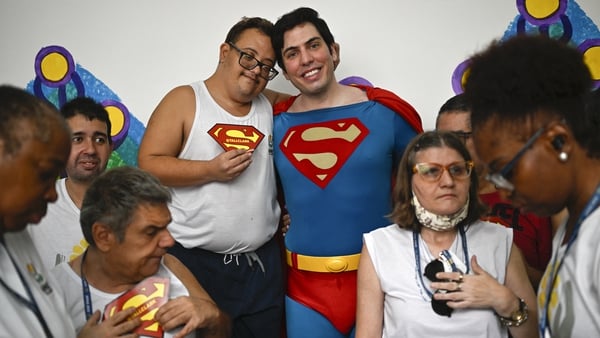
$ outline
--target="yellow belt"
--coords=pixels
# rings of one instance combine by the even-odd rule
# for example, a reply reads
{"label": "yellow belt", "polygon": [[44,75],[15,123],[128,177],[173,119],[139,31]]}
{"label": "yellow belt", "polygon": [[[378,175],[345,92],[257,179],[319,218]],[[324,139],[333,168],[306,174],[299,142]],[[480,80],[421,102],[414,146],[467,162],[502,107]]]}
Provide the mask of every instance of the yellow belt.
{"label": "yellow belt", "polygon": [[327,257],[302,255],[286,250],[286,256],[287,264],[290,266],[300,270],[315,272],[334,273],[348,271],[354,271],[358,269],[360,254],[347,255],[341,256],[329,256]]}

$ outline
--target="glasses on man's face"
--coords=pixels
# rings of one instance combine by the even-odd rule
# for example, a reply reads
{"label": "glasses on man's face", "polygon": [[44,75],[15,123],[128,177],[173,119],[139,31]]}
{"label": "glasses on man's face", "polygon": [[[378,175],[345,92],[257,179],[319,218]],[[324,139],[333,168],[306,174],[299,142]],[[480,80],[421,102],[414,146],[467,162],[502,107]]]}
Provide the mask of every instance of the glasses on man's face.
{"label": "glasses on man's face", "polygon": [[227,42],[230,46],[240,53],[240,56],[238,62],[240,66],[248,70],[252,70],[258,66],[260,69],[259,77],[260,76],[268,81],[271,80],[277,76],[279,72],[277,70],[270,66],[261,62],[250,54],[243,51],[231,42]]}
{"label": "glasses on man's face", "polygon": [[431,182],[436,182],[440,180],[442,175],[444,171],[447,171],[453,179],[464,179],[470,176],[474,165],[473,161],[466,161],[462,162],[456,162],[446,165],[445,166],[437,163],[418,163],[414,165],[413,170],[413,174],[417,174],[426,181]]}
{"label": "glasses on man's face", "polygon": [[465,145],[467,141],[468,141],[468,139],[472,137],[472,132],[458,131],[452,131],[452,133],[458,137]]}
{"label": "glasses on man's face", "polygon": [[524,145],[508,163],[502,168],[497,172],[491,173],[486,175],[486,180],[487,180],[496,186],[496,188],[505,190],[510,191],[514,191],[514,186],[508,179],[508,177],[514,168],[518,161],[524,154],[542,134],[546,127],[541,127],[543,128],[538,129]]}

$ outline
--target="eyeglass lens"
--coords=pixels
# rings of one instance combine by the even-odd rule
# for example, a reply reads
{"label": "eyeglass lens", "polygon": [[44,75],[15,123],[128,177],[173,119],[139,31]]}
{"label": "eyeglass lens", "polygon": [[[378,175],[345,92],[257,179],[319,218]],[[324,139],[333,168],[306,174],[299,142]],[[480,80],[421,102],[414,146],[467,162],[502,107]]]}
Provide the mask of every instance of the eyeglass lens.
{"label": "eyeglass lens", "polygon": [[240,55],[238,62],[242,67],[248,70],[251,70],[258,66],[260,67],[260,76],[268,80],[272,80],[277,74],[278,76],[278,71],[272,67],[261,62],[253,56],[243,51],[236,46],[232,43],[228,41],[228,44],[238,51]]}
{"label": "eyeglass lens", "polygon": [[440,179],[445,169],[453,178],[458,179],[469,177],[471,173],[473,165],[471,161],[466,162],[460,162],[452,163],[446,166],[434,163],[419,163],[414,166],[413,172],[417,173],[424,179],[428,181],[436,181]]}
{"label": "eyeglass lens", "polygon": [[508,179],[509,174],[513,169],[519,160],[525,153],[542,134],[546,127],[542,127],[537,130],[523,146],[508,163],[497,172],[489,174],[485,178],[498,188],[510,191],[514,190],[514,186]]}

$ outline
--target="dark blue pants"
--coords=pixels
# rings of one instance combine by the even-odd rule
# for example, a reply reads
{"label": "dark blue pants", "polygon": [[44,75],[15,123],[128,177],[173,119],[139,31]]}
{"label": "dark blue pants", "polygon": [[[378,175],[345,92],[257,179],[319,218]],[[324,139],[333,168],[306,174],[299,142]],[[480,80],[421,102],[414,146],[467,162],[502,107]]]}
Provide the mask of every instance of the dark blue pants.
{"label": "dark blue pants", "polygon": [[249,262],[246,254],[234,255],[219,254],[197,248],[187,249],[177,242],[168,252],[178,258],[195,276],[222,311],[226,312],[232,318],[232,330],[234,338],[279,338],[281,334],[281,327],[283,318],[284,296],[284,286],[281,253],[278,243],[274,238],[255,251],[264,267],[264,272],[257,260]]}

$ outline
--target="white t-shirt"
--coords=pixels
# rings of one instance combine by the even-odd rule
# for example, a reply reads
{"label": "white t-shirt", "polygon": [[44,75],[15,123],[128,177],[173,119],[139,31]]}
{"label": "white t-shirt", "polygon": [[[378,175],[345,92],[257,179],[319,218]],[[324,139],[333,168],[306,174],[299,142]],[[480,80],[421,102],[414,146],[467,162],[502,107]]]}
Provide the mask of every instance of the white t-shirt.
{"label": "white t-shirt", "polygon": [[64,261],[69,261],[76,257],[84,251],[88,244],[83,237],[80,224],[80,211],[68,194],[65,183],[65,178],[56,181],[56,189],[58,197],[57,202],[48,204],[47,214],[38,225],[29,225],[28,229],[45,266],[49,270],[56,265]]}
{"label": "white t-shirt", "polygon": [[[459,338],[476,337],[480,338],[507,337],[508,331],[500,323],[492,309],[455,309],[450,317],[439,315],[432,310],[430,298],[423,286],[428,287],[431,282],[423,275],[424,268],[432,260],[433,256],[420,236],[418,240],[421,271],[417,271],[415,248],[413,244],[413,232],[403,229],[394,224],[363,235],[364,242],[369,252],[384,295],[384,312],[383,337],[454,337]],[[480,266],[499,282],[504,283],[505,275],[512,243],[512,230],[487,222],[478,221],[466,228],[466,237],[469,259],[476,254]],[[449,249],[465,263],[461,234],[457,234],[455,241]]]}
{"label": "white t-shirt", "polygon": [[[19,232],[5,234],[6,247],[0,244],[0,277],[6,285],[24,298],[31,300],[9,256],[8,249],[31,292],[40,311],[54,338],[75,337],[75,330],[66,310],[58,284],[43,265],[39,256],[27,231],[25,230]],[[32,310],[21,302],[2,285],[0,285],[0,337],[45,337],[42,325]],[[45,283],[36,281],[33,274],[29,272],[29,268],[36,271],[50,286],[52,292],[45,292],[42,287]]]}
{"label": "white t-shirt", "polygon": [[[581,225],[578,235],[566,256],[563,256],[567,245],[561,245],[566,229],[564,223],[557,232],[553,241],[553,257],[540,283],[538,294],[538,312],[541,320],[544,313],[548,288],[553,283],[549,279],[551,267],[556,265],[564,258],[562,265],[559,270],[553,286],[549,311],[552,337],[600,337],[600,208],[597,209],[587,217]],[[558,257],[554,260],[558,252]]]}
{"label": "white t-shirt", "polygon": [[[72,269],[69,264],[65,262],[53,268],[51,272],[60,284],[68,311],[78,333],[86,323],[81,278]],[[169,299],[173,299],[180,296],[185,296],[189,295],[188,291],[179,279],[161,262],[159,270],[154,276],[166,277],[170,279],[169,294]],[[122,294],[113,294],[104,292],[95,288],[91,285],[89,285],[92,303],[92,312],[100,310],[102,313],[106,305]],[[164,333],[164,338],[170,338],[179,331],[181,327]],[[186,336],[189,338],[195,337],[195,333],[193,332]]]}

